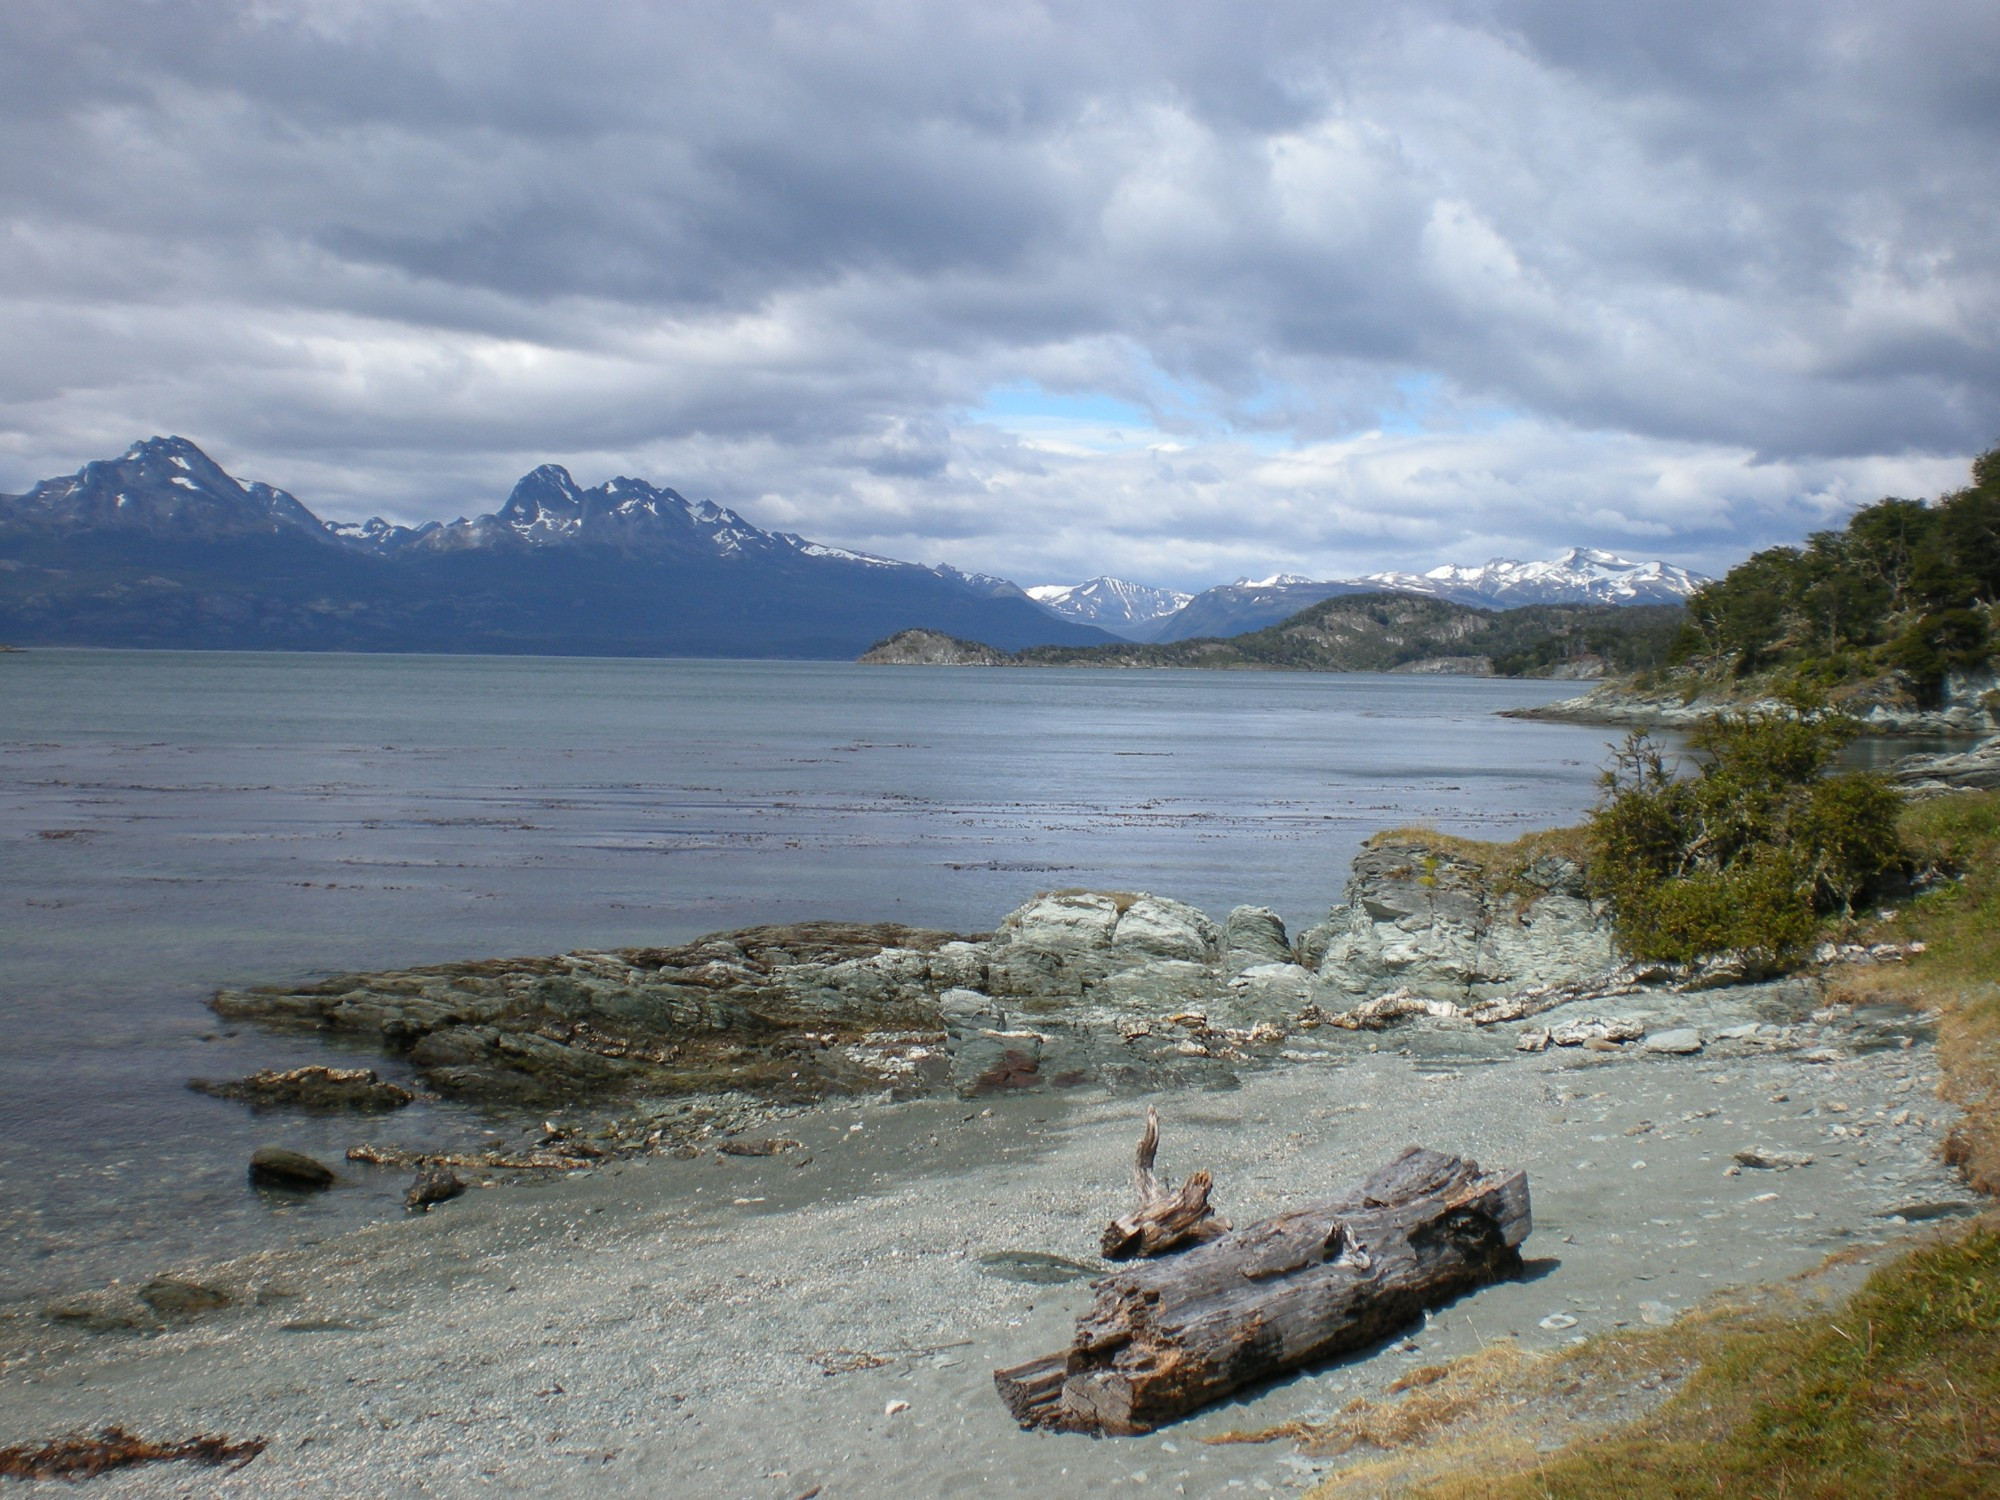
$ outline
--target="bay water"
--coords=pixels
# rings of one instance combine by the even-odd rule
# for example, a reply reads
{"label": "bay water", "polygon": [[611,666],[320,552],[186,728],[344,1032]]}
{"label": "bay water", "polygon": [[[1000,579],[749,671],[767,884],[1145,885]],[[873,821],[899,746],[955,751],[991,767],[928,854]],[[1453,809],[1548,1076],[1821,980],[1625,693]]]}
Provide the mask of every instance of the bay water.
{"label": "bay water", "polygon": [[352,1168],[349,1185],[310,1203],[274,1203],[246,1189],[244,1163],[257,1145],[286,1144],[335,1160],[357,1138],[415,1145],[472,1142],[494,1122],[467,1108],[428,1103],[373,1121],[266,1115],[186,1090],[185,1081],[316,1061],[386,1063],[336,1054],[317,1039],[220,1024],[203,1004],[216,988],[473,957],[662,943],[756,923],[834,917],[983,932],[1036,891],[1066,887],[1157,891],[1222,914],[1241,901],[1274,907],[1297,930],[1339,899],[1351,856],[1372,831],[1412,823],[1488,839],[1577,820],[1590,803],[1613,731],[1495,717],[1574,692],[1573,684],[1419,676],[866,667],[822,663],[35,650],[0,656],[0,1303],[334,1232],[397,1209],[407,1174]]}

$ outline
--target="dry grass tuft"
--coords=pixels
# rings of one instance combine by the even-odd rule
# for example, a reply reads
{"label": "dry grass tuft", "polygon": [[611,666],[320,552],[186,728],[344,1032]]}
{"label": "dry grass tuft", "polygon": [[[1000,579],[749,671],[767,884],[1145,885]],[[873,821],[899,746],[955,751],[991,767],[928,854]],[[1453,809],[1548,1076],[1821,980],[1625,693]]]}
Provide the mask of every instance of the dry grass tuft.
{"label": "dry grass tuft", "polygon": [[1406,848],[1433,861],[1446,860],[1473,870],[1480,884],[1500,894],[1527,897],[1542,895],[1542,889],[1528,874],[1537,862],[1556,858],[1584,868],[1588,858],[1587,831],[1579,826],[1532,831],[1510,842],[1487,842],[1444,833],[1426,825],[1408,825],[1380,832],[1367,840],[1367,848]]}

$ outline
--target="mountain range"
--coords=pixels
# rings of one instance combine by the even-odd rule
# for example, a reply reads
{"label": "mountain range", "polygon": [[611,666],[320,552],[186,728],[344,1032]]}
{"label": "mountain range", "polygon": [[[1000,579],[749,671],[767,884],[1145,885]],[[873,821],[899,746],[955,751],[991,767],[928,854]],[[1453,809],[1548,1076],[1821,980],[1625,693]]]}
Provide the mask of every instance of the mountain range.
{"label": "mountain range", "polygon": [[1226,638],[1202,637],[1155,643],[1126,642],[1098,647],[1034,647],[1014,653],[916,628],[879,643],[859,659],[863,664],[1376,672],[1585,679],[1661,666],[1686,617],[1679,605],[1543,604],[1494,609],[1409,593],[1380,591],[1325,599],[1272,626]]}
{"label": "mountain range", "polygon": [[1033,585],[1024,590],[1028,597],[1058,616],[1096,625],[1121,635],[1131,635],[1132,629],[1172,615],[1190,603],[1195,596],[1182,591],[1139,584],[1102,575],[1078,585]]}
{"label": "mountain range", "polygon": [[1678,603],[1704,580],[1681,569],[1577,548],[1546,562],[1505,561],[1323,582],[1288,573],[1189,593],[1106,577],[1023,589],[1003,578],[887,559],[761,529],[727,508],[623,476],[586,490],[557,464],[528,472],[494,512],[412,527],[383,521],[325,522],[285,490],[234,478],[185,437],[156,437],[17,495],[0,495],[0,640],[22,644],[850,659],[872,642],[912,626],[985,642],[1002,650],[1227,637],[1268,627],[1330,597],[1388,590],[1493,610],[1533,604]]}
{"label": "mountain range", "polygon": [[917,622],[956,620],[945,628],[1017,649],[1035,644],[1102,644],[1114,636],[1045,611],[1009,581],[869,556],[758,528],[730,510],[626,477],[583,490],[561,466],[543,465],[522,478],[496,512],[411,528],[385,522],[325,523],[286,491],[234,479],[191,441],[157,437],[16,496],[0,496],[0,639],[19,644],[850,659],[872,641]]}
{"label": "mountain range", "polygon": [[1601,550],[1573,548],[1553,559],[1527,562],[1497,558],[1479,566],[1443,565],[1424,573],[1380,572],[1343,580],[1314,580],[1294,573],[1242,580],[1189,596],[1104,577],[1068,589],[1050,584],[1027,590],[1039,603],[1070,618],[1090,621],[1133,641],[1165,643],[1206,637],[1223,638],[1271,626],[1325,600],[1341,596],[1387,592],[1415,594],[1484,609],[1510,609],[1533,605],[1628,604],[1680,604],[1708,579],[1666,562],[1635,562]]}

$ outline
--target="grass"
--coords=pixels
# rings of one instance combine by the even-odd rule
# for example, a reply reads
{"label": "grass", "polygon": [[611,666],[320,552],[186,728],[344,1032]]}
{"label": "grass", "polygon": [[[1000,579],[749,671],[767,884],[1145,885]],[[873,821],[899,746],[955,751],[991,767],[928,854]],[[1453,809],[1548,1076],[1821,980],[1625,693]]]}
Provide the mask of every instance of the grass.
{"label": "grass", "polygon": [[1923,941],[1927,949],[1916,962],[1859,971],[1836,988],[1833,999],[1844,1002],[1895,1001],[1937,1009],[1942,1090],[1964,1113],[1947,1146],[1951,1158],[1980,1192],[2000,1196],[2000,793],[1981,793],[1938,798],[1913,805],[1904,813],[1903,836],[1923,867],[1958,878],[1936,886],[1864,936]]}
{"label": "grass", "polygon": [[1528,872],[1537,861],[1554,858],[1583,866],[1588,858],[1587,833],[1581,826],[1534,831],[1508,842],[1487,842],[1444,833],[1425,825],[1408,825],[1377,833],[1367,840],[1368,847],[1409,847],[1420,862],[1412,867],[1426,885],[1435,884],[1438,862],[1445,860],[1471,868],[1478,883],[1498,894],[1531,897],[1544,892]]}
{"label": "grass", "polygon": [[[1780,1300],[1712,1307],[1667,1329],[1610,1335],[1538,1363],[1496,1388],[1481,1369],[1458,1383],[1481,1386],[1482,1401],[1454,1402],[1442,1382],[1402,1419],[1380,1410],[1350,1410],[1324,1433],[1285,1433],[1307,1443],[1388,1448],[1406,1430],[1432,1450],[1426,1463],[1386,1461],[1333,1476],[1314,1495],[1398,1494],[1434,1500],[1525,1500],[1766,1496],[1809,1500],[1887,1497],[1933,1500],[2000,1495],[2000,1215],[1988,1214],[1958,1235],[1936,1238],[1878,1268],[1846,1304],[1830,1308]],[[2000,793],[1940,798],[1905,810],[1902,833],[1924,866],[1955,877],[1858,933],[1873,940],[1920,940],[1927,949],[1907,963],[1858,968],[1834,988],[1836,1003],[1897,1002],[1934,1009],[1940,1017],[1941,1090],[1964,1111],[1948,1150],[1982,1192],[2000,1189]],[[1552,1453],[1537,1452],[1534,1434],[1563,1433],[1538,1414],[1565,1395],[1587,1402],[1591,1391],[1631,1383],[1645,1369],[1679,1386],[1674,1395],[1635,1423],[1575,1437]]]}

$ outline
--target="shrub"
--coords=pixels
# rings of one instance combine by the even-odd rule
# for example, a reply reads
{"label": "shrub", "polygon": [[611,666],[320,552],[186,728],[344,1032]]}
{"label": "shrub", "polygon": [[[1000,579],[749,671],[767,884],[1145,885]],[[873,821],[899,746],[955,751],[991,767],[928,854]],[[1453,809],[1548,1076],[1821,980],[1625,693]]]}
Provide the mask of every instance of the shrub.
{"label": "shrub", "polygon": [[1589,861],[1593,885],[1610,904],[1621,945],[1636,958],[1685,962],[1729,951],[1753,955],[1770,968],[1788,968],[1810,947],[1822,915],[1851,909],[1872,884],[1905,862],[1896,824],[1901,799],[1880,777],[1865,773],[1828,774],[1839,749],[1855,731],[1851,721],[1816,709],[1802,708],[1714,718],[1691,733],[1698,768],[1693,775],[1677,775],[1659,745],[1643,734],[1630,735],[1600,780],[1605,794],[1588,819]]}

